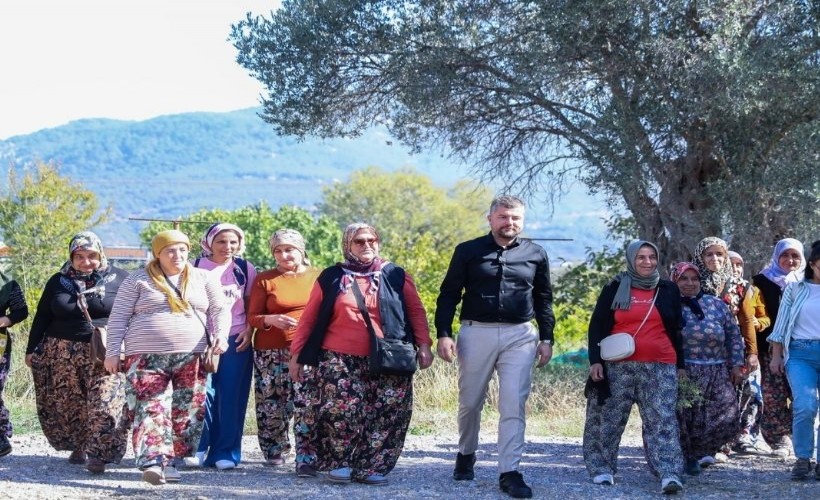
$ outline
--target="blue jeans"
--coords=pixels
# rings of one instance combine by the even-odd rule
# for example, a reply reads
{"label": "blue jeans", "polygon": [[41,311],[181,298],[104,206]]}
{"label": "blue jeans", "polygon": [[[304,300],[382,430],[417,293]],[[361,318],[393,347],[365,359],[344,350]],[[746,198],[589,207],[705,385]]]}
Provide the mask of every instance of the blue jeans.
{"label": "blue jeans", "polygon": [[818,391],[820,387],[820,340],[804,340],[792,339],[789,344],[789,358],[786,364],[786,374],[792,391],[793,421],[792,429],[794,450],[796,458],[814,458],[816,441],[815,422],[818,411]]}

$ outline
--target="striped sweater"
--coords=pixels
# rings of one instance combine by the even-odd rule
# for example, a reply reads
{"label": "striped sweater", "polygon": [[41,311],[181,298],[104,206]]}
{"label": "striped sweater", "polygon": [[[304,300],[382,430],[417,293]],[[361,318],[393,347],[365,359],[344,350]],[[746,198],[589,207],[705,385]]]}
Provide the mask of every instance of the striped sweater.
{"label": "striped sweater", "polygon": [[135,272],[122,281],[108,321],[107,356],[119,356],[124,349],[124,355],[143,354],[163,354],[204,351],[207,346],[202,322],[208,318],[213,326],[212,337],[227,339],[231,324],[231,310],[226,307],[220,282],[215,275],[189,265],[190,276],[185,296],[196,312],[172,313],[167,297],[154,283],[143,268]]}

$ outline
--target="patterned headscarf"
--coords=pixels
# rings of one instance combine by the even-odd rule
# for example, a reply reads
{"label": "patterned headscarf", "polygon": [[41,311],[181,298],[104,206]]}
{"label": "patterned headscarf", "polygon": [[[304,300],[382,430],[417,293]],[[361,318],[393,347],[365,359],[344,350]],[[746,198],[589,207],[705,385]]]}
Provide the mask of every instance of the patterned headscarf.
{"label": "patterned headscarf", "polygon": [[302,264],[309,266],[310,262],[307,255],[304,237],[298,231],[291,229],[280,229],[273,233],[269,240],[269,245],[272,256],[276,247],[280,245],[289,245],[299,250],[302,255]]}
{"label": "patterned headscarf", "polygon": [[345,228],[342,239],[343,253],[345,261],[337,264],[343,269],[344,275],[340,283],[340,289],[342,293],[349,289],[356,277],[365,276],[369,278],[371,283],[371,290],[377,290],[378,288],[382,268],[388,263],[384,261],[378,256],[378,250],[376,256],[371,263],[362,263],[352,252],[353,240],[357,233],[362,230],[369,231],[377,240],[380,240],[379,234],[374,227],[364,223],[352,223]]}
{"label": "patterned headscarf", "polygon": [[[785,288],[787,284],[800,280],[806,266],[806,261],[803,246],[801,242],[792,238],[787,238],[779,240],[774,249],[771,260],[768,266],[761,271],[768,279],[779,286],[781,290]],[[788,273],[779,266],[779,258],[785,251],[791,249],[797,250],[801,256],[801,263],[798,269]]]}
{"label": "patterned headscarf", "polygon": [[207,258],[213,255],[212,245],[215,238],[219,233],[228,230],[235,232],[239,240],[239,247],[236,253],[237,256],[243,254],[246,248],[245,235],[241,228],[233,224],[227,223],[217,223],[210,226],[203,236],[200,242],[200,245],[202,249],[201,257]]}
{"label": "patterned headscarf", "polygon": [[[724,288],[730,284],[734,276],[731,261],[728,254],[728,244],[723,240],[716,237],[706,237],[700,241],[696,247],[692,261],[697,267],[700,274],[702,291],[707,294],[719,297],[722,295]],[[716,271],[709,270],[703,259],[703,253],[710,246],[721,246],[726,254],[722,267]]]}
{"label": "patterned headscarf", "polygon": [[644,246],[649,246],[659,255],[658,249],[656,245],[650,242],[643,240],[635,240],[629,244],[626,250],[626,258],[627,268],[625,272],[620,272],[616,278],[620,283],[611,306],[611,310],[629,310],[631,303],[631,295],[630,290],[633,286],[640,289],[647,290],[652,290],[656,288],[660,279],[660,275],[657,266],[652,275],[645,277],[642,276],[636,271],[634,263],[640,248]]}
{"label": "patterned headscarf", "polygon": [[[61,275],[60,280],[62,286],[71,293],[78,293],[94,287],[101,283],[108,273],[109,267],[107,259],[103,251],[103,246],[101,241],[97,235],[90,231],[84,231],[74,235],[69,242],[69,258],[63,265],[60,270]],[[79,250],[89,250],[98,253],[100,258],[100,266],[96,269],[88,273],[81,272],[73,267],[73,254]]]}
{"label": "patterned headscarf", "polygon": [[[681,298],[682,304],[688,306],[695,316],[700,319],[704,319],[705,315],[699,303],[699,299],[703,296],[703,290],[701,289],[698,294],[694,297],[685,296],[681,293]],[[695,264],[688,262],[678,262],[673,268],[670,274],[670,279],[677,284],[677,283],[686,270],[694,270],[700,279],[701,276],[699,270]]]}

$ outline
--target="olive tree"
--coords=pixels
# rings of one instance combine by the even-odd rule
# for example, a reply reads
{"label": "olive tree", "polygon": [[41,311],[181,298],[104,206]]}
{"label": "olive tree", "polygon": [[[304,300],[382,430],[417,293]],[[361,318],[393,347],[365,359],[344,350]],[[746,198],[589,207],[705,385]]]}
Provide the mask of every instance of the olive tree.
{"label": "olive tree", "polygon": [[530,1],[482,0],[351,1],[343,0],[289,0],[267,17],[250,14],[232,27],[231,39],[238,51],[238,62],[266,86],[262,115],[281,134],[352,137],[374,124],[386,125],[394,136],[416,150],[443,146],[485,179],[500,180],[517,191],[549,198],[577,178],[633,216],[640,237],[658,242],[664,262],[686,258],[699,239],[709,234],[727,238],[752,261],[762,261],[776,239],[791,235],[805,240],[820,219],[815,203],[820,192],[820,120],[820,10],[813,0],[552,0]]}

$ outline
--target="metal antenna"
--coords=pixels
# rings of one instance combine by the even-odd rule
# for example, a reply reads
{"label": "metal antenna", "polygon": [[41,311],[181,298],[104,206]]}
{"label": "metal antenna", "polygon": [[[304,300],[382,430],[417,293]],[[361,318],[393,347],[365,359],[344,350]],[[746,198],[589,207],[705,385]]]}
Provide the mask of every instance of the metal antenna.
{"label": "metal antenna", "polygon": [[173,229],[178,230],[180,229],[180,223],[193,224],[214,224],[214,222],[204,221],[198,221],[179,219],[165,219],[143,218],[139,218],[129,217],[128,220],[135,221],[163,222],[169,222],[173,224]]}

